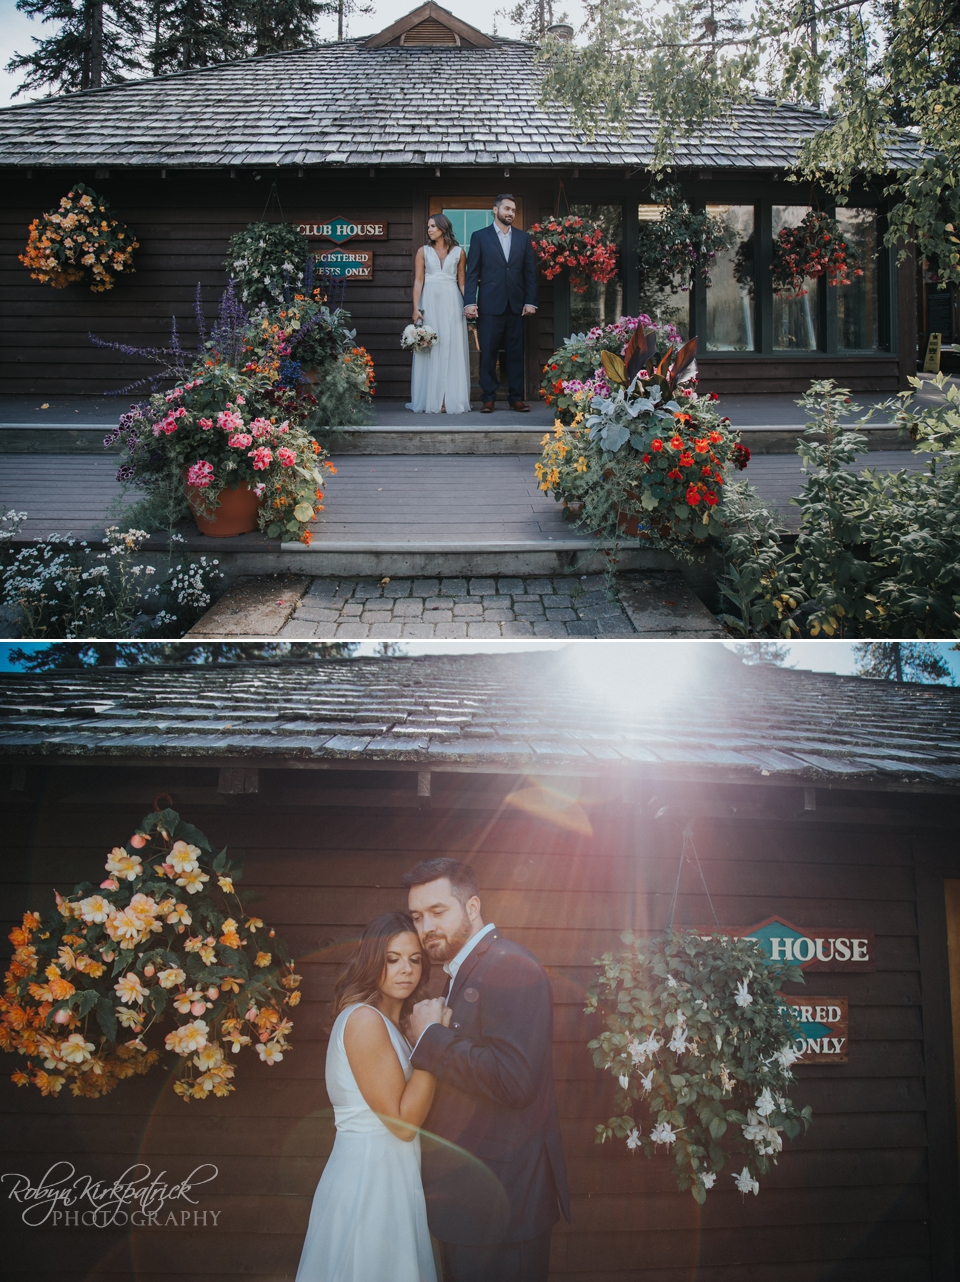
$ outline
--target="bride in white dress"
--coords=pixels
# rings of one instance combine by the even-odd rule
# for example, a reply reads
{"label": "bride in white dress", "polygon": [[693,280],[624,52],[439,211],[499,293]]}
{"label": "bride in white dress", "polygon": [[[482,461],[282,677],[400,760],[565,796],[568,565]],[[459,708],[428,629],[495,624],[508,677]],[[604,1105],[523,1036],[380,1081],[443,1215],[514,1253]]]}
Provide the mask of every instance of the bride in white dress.
{"label": "bride in white dress", "polygon": [[451,222],[442,212],[429,217],[427,225],[428,244],[418,249],[415,261],[415,279],[413,293],[413,324],[428,324],[438,333],[438,340],[429,351],[413,353],[411,401],[406,408],[416,412],[460,414],[470,411],[470,375],[467,324],[463,312],[463,291],[465,275],[465,255],[454,237]]}
{"label": "bride in white dress", "polygon": [[[419,1130],[432,1101],[437,1078],[409,1064],[411,1049],[401,1029],[414,1003],[427,995],[423,989],[429,976],[429,958],[423,953],[412,919],[400,912],[380,915],[364,930],[355,955],[336,983],[334,1015],[326,1059],[326,1088],[335,1113],[336,1139],[315,1194],[296,1280],[300,1282],[437,1282],[420,1173]],[[444,1010],[444,1023],[449,1023],[450,1011]]]}

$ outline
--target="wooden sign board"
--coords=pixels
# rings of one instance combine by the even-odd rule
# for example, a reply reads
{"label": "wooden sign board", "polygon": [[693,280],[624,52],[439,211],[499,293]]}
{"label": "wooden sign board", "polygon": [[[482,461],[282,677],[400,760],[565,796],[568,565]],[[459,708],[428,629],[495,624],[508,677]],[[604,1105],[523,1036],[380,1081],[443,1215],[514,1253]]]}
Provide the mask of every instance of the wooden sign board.
{"label": "wooden sign board", "polygon": [[369,240],[386,240],[388,236],[388,224],[384,222],[370,221],[357,221],[342,217],[338,217],[324,222],[313,221],[296,224],[296,229],[309,239],[328,239],[340,244],[356,239]]}
{"label": "wooden sign board", "polygon": [[935,374],[940,371],[940,357],[942,341],[942,334],[933,332],[929,336],[923,368],[923,372]]}
{"label": "wooden sign board", "polygon": [[355,251],[336,250],[322,252],[316,256],[317,265],[327,276],[338,279],[343,278],[355,280],[369,280],[373,279],[374,255],[372,251]]}
{"label": "wooden sign board", "polygon": [[848,998],[829,996],[788,996],[781,994],[785,1003],[793,1009],[800,1023],[802,1036],[798,1046],[803,1054],[798,1064],[839,1064],[848,1062]]}
{"label": "wooden sign board", "polygon": [[802,970],[814,972],[863,972],[876,971],[874,931],[866,929],[811,927],[799,927],[779,917],[770,917],[755,926],[734,932],[736,936],[755,939],[771,960],[798,964]]}

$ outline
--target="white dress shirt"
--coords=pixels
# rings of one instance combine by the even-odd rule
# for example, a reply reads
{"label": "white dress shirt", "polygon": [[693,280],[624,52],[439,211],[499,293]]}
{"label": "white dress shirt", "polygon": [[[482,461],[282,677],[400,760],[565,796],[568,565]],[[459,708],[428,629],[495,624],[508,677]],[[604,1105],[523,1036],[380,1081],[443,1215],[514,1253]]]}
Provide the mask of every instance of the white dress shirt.
{"label": "white dress shirt", "polygon": [[508,227],[506,231],[502,231],[498,223],[494,222],[494,227],[498,235],[505,260],[509,262],[512,238],[512,226]]}
{"label": "white dress shirt", "polygon": [[[450,978],[450,988],[451,992],[459,970],[466,959],[482,938],[495,929],[495,924],[491,922],[487,924],[467,941],[454,958],[443,966],[443,970]],[[419,1037],[417,1043],[413,1046],[411,1054],[415,1051],[420,1039]],[[426,1027],[420,1035],[421,1039],[426,1031]]]}

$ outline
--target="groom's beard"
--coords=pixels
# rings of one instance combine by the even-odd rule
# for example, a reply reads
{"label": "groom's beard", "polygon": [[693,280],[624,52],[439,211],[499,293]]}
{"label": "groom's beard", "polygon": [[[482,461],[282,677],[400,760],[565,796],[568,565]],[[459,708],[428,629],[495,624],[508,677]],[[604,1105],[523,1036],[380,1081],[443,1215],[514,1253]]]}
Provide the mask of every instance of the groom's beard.
{"label": "groom's beard", "polygon": [[421,942],[433,963],[445,963],[453,959],[471,936],[470,918],[464,913],[457,929],[446,932],[431,930],[422,936]]}

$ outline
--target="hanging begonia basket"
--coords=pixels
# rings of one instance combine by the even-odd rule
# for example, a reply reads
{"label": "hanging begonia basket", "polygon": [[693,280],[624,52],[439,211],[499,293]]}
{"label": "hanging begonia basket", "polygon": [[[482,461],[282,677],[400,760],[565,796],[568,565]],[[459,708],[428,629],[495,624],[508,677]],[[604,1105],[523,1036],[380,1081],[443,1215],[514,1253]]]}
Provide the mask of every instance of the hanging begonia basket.
{"label": "hanging begonia basket", "polygon": [[571,287],[578,293],[585,293],[590,282],[602,284],[614,279],[617,271],[618,246],[609,240],[603,225],[598,221],[576,215],[568,215],[562,218],[555,217],[531,227],[530,232],[533,249],[545,278],[551,281],[565,269],[569,269]]}
{"label": "hanging begonia basket", "polygon": [[850,285],[853,277],[864,275],[859,251],[845,239],[837,220],[822,212],[811,209],[798,226],[783,227],[774,239],[771,269],[774,295],[788,298],[800,298],[808,292],[804,283],[806,279],[825,277],[829,286]]}
{"label": "hanging begonia basket", "polygon": [[111,215],[108,201],[83,184],[76,184],[60,202],[56,210],[45,213],[31,223],[26,250],[19,258],[34,279],[58,289],[86,280],[92,292],[103,292],[113,288],[116,274],[133,272],[133,251],[140,246],[130,230]]}
{"label": "hanging begonia basket", "polygon": [[83,882],[69,896],[56,895],[56,908],[44,918],[30,911],[10,934],[14,949],[0,1004],[0,1049],[24,1056],[24,1065],[11,1075],[16,1085],[35,1085],[43,1095],[57,1095],[66,1083],[75,1096],[97,1098],[113,1090],[122,1079],[149,1071],[165,1051],[176,1058],[175,1092],[186,1100],[229,1095],[235,1088],[228,1053],[251,1045],[266,1065],[282,1061],[292,1023],[284,1009],[298,1005],[300,976],[295,974],[284,944],[243,906],[253,892],[237,893],[240,867],[212,849],[205,835],[168,808],[150,813],[124,846],[115,847],[106,858],[107,878],[97,887]]}
{"label": "hanging begonia basket", "polygon": [[596,963],[601,969],[597,983],[588,990],[586,1013],[600,1013],[606,1030],[588,1043],[596,1065],[617,1077],[616,1114],[597,1126],[597,1142],[620,1138],[631,1152],[673,1153],[677,1186],[702,1203],[726,1164],[733,1164],[731,1175],[740,1193],[759,1193],[759,1181],[782,1148],[782,1133],[793,1139],[812,1122],[812,1108],[797,1109],[788,1097],[800,1033],[793,1015],[778,990],[783,981],[803,982],[798,966],[770,962],[754,940],[670,929],[658,939],[643,940],[627,930],[620,936],[627,947],[620,954],[606,953]]}

